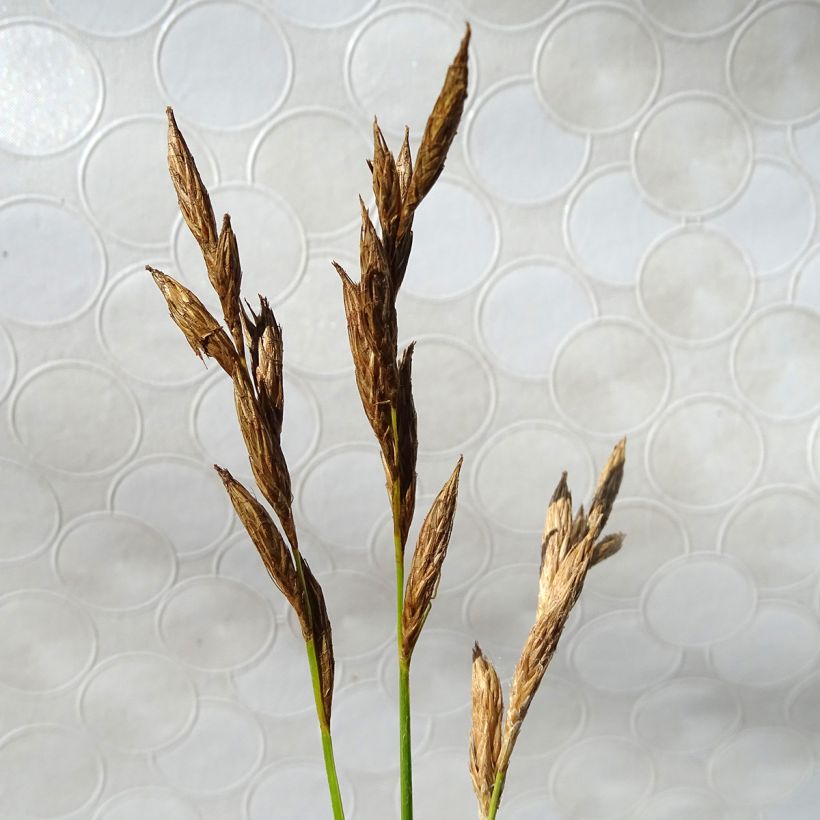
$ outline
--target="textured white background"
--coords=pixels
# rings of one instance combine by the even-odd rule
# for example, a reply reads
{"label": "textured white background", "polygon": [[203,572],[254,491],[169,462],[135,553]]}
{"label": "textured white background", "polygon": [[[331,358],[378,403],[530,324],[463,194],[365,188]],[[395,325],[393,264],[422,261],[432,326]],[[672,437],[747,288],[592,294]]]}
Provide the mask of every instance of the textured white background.
{"label": "textured white background", "polygon": [[349,818],[379,820],[395,815],[396,789],[391,544],[381,470],[356,396],[332,256],[356,270],[356,194],[368,194],[369,124],[376,112],[394,148],[406,121],[417,139],[467,18],[474,24],[469,108],[443,178],[418,215],[414,253],[400,302],[401,336],[419,339],[415,372],[421,443],[421,510],[464,452],[460,511],[440,593],[413,665],[418,820],[475,816],[466,767],[470,647],[478,638],[507,679],[532,618],[543,508],[562,468],[581,500],[616,438],[629,434],[627,476],[612,525],[630,534],[621,555],[594,570],[516,752],[502,814],[510,820],[815,820],[820,799],[820,588],[820,267],[816,207],[820,182],[820,4],[813,2],[636,0],[624,3],[466,0],[461,3],[323,2],[14,0],[2,3],[0,54],[0,817],[111,820],[288,820],[328,816],[304,657],[292,622],[233,517],[211,462],[248,474],[225,377],[192,357],[142,266],[149,261],[206,294],[207,283],[193,244],[177,217],[165,166],[163,105],[172,103],[220,212],[233,213],[249,293],[271,296],[286,338],[286,437],[305,549],[326,585],[339,664],[333,723]]}

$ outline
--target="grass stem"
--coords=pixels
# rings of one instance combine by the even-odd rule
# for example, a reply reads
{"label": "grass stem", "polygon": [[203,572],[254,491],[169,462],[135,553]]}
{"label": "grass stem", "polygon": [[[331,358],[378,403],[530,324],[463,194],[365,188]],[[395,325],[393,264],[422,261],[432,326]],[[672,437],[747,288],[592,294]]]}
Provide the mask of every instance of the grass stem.
{"label": "grass stem", "polygon": [[[397,652],[399,671],[399,723],[401,820],[412,820],[413,815],[410,699],[409,690],[409,669],[410,659],[404,657],[403,642],[404,574],[404,553],[401,531],[401,485],[398,476],[393,480],[391,503],[393,522],[396,572],[397,628]],[[396,452],[398,452],[398,425],[396,409],[392,407],[391,414],[392,428]]]}
{"label": "grass stem", "polygon": [[500,771],[497,775],[494,784],[487,820],[495,820],[499,806],[504,787],[506,775],[506,771]]}

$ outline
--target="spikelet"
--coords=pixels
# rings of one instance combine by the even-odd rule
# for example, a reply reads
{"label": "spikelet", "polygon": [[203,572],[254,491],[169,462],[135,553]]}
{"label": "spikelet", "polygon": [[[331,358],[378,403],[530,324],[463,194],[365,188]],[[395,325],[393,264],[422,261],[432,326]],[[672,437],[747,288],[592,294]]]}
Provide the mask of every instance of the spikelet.
{"label": "spikelet", "polygon": [[398,367],[399,381],[397,415],[398,439],[398,473],[401,491],[401,514],[400,519],[401,547],[404,551],[415,508],[417,451],[418,453],[417,419],[412,390],[411,378],[412,372],[412,357],[414,350],[414,343],[410,343],[403,352]]}
{"label": "spikelet", "polygon": [[211,283],[220,300],[224,319],[231,333],[239,355],[244,357],[244,344],[240,313],[240,293],[242,274],[237,242],[229,214],[225,214],[215,253],[215,263],[208,268]]}
{"label": "spikelet", "polygon": [[222,480],[237,514],[257,549],[271,578],[295,610],[301,621],[304,616],[304,604],[300,590],[296,571],[291,554],[285,542],[267,511],[240,482],[235,479],[228,470],[213,465]]}
{"label": "spikelet", "polygon": [[484,655],[476,642],[473,651],[472,680],[471,690],[472,712],[469,757],[469,767],[474,790],[478,800],[481,818],[486,818],[488,814],[501,747],[503,715],[503,698],[499,678],[492,664]]}
{"label": "spikelet", "polygon": [[192,155],[184,138],[178,128],[172,109],[168,107],[166,111],[168,122],[168,166],[179,204],[180,212],[208,262],[209,276],[217,244],[217,227],[209,195],[204,185]]}
{"label": "spikelet", "polygon": [[303,618],[300,613],[300,622],[305,640],[312,638],[316,648],[321,694],[324,710],[325,720],[330,723],[335,670],[331,625],[322,589],[306,560],[302,558],[302,568],[305,580],[309,610]]}
{"label": "spikelet", "polygon": [[210,313],[194,293],[163,272],[150,266],[146,266],[165,299],[172,319],[182,331],[189,344],[199,358],[204,354],[215,359],[228,374],[232,373],[237,358],[232,342],[219,323]]}
{"label": "spikelet", "polygon": [[406,585],[402,618],[403,628],[403,639],[402,656],[405,660],[410,658],[436,594],[453,526],[457,498],[459,473],[464,459],[460,457],[454,470],[434,500],[420,530],[416,547],[414,551]]}

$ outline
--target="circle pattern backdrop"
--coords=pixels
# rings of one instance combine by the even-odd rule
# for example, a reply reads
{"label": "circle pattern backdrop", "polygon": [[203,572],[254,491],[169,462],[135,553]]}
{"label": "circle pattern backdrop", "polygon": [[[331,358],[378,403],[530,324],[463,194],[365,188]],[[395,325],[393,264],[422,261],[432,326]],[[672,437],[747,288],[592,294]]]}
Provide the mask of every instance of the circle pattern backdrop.
{"label": "circle pattern backdrop", "polygon": [[333,723],[347,817],[383,820],[397,804],[392,525],[379,455],[357,396],[339,279],[330,260],[358,278],[358,194],[374,213],[369,157],[374,115],[396,151],[406,125],[414,151],[467,18],[471,24],[469,99],[443,174],[417,214],[412,252],[398,304],[401,344],[417,341],[412,374],[420,437],[418,498],[410,545],[437,491],[463,453],[459,509],[441,584],[413,666],[416,809],[427,820],[475,815],[467,768],[471,647],[478,640],[507,684],[534,616],[544,510],[563,469],[577,503],[587,503],[611,446],[628,435],[626,479],[608,528],[628,535],[621,553],[593,570],[523,731],[501,813],[505,820],[729,820],[808,820],[820,799],[820,281],[820,2],[814,0],[156,0],[6,0],[0,12],[0,749],[0,817],[186,820],[329,818],[309,677],[299,627],[234,514],[213,462],[254,487],[228,380],[218,366],[198,361],[173,323],[144,265],[160,267],[220,312],[199,248],[180,215],[167,172],[165,105],[172,106],[210,193],[218,223],[229,212],[243,263],[243,293],[254,311],[265,294],[284,330],[284,451],[290,467],[300,545],[327,594],[337,663]]}

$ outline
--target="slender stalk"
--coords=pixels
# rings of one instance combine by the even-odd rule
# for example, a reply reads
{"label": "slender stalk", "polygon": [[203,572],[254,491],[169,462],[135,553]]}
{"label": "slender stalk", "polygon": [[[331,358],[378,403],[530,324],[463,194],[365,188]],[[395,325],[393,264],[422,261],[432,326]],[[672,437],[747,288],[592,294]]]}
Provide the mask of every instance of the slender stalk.
{"label": "slender stalk", "polygon": [[[334,820],[344,820],[344,813],[336,768],[329,723],[325,711],[321,688],[318,660],[314,639],[311,638],[305,642],[312,683],[316,711],[320,729],[326,773]],[[292,552],[300,584],[308,610],[308,616],[312,625],[313,620],[300,551],[293,547]]]}
{"label": "slender stalk", "polygon": [[504,787],[506,775],[506,771],[499,771],[495,780],[487,820],[495,820],[499,806]]}
{"label": "slender stalk", "polygon": [[[401,486],[398,476],[393,480],[391,503],[393,522],[396,572],[397,628],[397,651],[399,671],[399,730],[400,766],[401,820],[413,820],[412,782],[411,731],[409,681],[409,671],[410,659],[404,657],[403,642],[404,570],[404,555],[401,532]],[[395,451],[398,452],[398,426],[396,409],[391,407],[391,419]]]}

